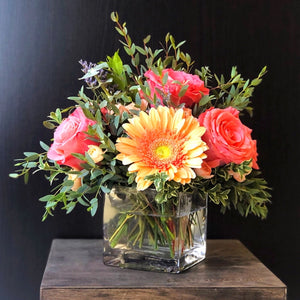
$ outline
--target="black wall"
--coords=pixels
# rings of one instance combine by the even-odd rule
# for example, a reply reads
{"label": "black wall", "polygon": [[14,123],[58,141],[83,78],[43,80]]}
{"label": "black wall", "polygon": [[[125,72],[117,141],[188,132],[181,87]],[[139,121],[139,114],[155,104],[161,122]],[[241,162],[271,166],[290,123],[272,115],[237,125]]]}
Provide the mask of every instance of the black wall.
{"label": "black wall", "polygon": [[234,210],[224,216],[219,213],[219,208],[211,205],[209,211],[208,238],[238,238],[288,286],[289,299],[300,298],[299,281],[299,219],[300,215],[299,196],[299,98],[299,33],[300,1],[294,0],[287,1],[247,0],[243,1],[225,0],[212,1],[194,0],[177,1],[173,0],[124,1],[120,0],[0,0],[0,114],[1,146],[0,233],[0,299],[24,300],[38,299],[40,284],[52,238],[101,237],[101,210],[93,219],[83,210],[77,209],[66,217],[63,212],[57,211],[55,216],[42,223],[43,205],[37,199],[49,192],[48,182],[40,175],[31,176],[30,185],[25,186],[22,181],[10,179],[7,174],[13,171],[13,159],[22,156],[22,151],[39,151],[39,140],[49,143],[52,133],[40,124],[55,107],[65,107],[69,104],[66,98],[76,94],[81,84],[77,79],[81,76],[80,65],[76,62],[82,58],[96,62],[120,48],[119,39],[110,20],[110,11],[118,11],[122,20],[127,21],[129,31],[133,39],[140,43],[147,34],[152,34],[155,47],[162,40],[167,32],[171,32],[177,41],[188,40],[184,49],[197,61],[197,66],[208,65],[217,73],[230,73],[231,65],[238,65],[240,72],[247,78],[255,76],[264,65],[268,66],[269,72],[257,90],[253,99],[255,110],[254,117],[248,123],[253,129],[253,135],[258,141],[259,163],[265,177],[273,188],[273,201],[267,220],[261,221],[253,217],[241,218]]}

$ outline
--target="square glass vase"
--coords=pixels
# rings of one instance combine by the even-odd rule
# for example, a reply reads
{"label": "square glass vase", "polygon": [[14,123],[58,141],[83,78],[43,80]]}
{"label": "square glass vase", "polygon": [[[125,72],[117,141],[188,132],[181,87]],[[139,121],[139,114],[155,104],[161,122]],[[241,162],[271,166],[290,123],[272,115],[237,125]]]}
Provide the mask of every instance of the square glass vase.
{"label": "square glass vase", "polygon": [[204,259],[206,251],[207,199],[200,196],[199,193],[180,193],[178,198],[170,204],[165,203],[159,204],[154,200],[157,193],[154,189],[148,189],[144,191],[139,191],[130,187],[114,186],[110,193],[105,194],[105,200],[103,222],[104,247],[103,252],[103,260],[105,265],[114,266],[125,268],[152,271],[175,273],[179,273],[190,268]]}

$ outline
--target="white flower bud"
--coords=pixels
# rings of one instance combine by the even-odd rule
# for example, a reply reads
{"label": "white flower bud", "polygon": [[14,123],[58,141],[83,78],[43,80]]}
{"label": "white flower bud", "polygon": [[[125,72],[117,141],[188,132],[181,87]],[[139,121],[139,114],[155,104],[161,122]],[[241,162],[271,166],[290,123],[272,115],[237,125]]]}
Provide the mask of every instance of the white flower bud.
{"label": "white flower bud", "polygon": [[101,148],[95,145],[88,145],[88,149],[89,147],[88,153],[94,162],[97,163],[103,160],[103,155],[104,153]]}

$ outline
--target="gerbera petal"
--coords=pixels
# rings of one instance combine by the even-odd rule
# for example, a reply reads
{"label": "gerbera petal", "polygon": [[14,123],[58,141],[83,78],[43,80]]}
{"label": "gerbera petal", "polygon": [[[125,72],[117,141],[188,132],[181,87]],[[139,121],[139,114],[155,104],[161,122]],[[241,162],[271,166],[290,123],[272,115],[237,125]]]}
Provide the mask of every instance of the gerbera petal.
{"label": "gerbera petal", "polygon": [[161,130],[163,131],[167,130],[168,126],[168,119],[169,121],[168,115],[168,111],[166,110],[164,110],[160,113],[161,117]]}
{"label": "gerbera petal", "polygon": [[137,144],[136,140],[133,140],[129,138],[123,137],[121,137],[117,139],[117,143],[119,144],[120,143],[130,145],[134,147],[138,146],[137,145]]}
{"label": "gerbera petal", "polygon": [[202,148],[197,147],[195,148],[194,148],[188,151],[188,155],[191,157],[195,157],[199,156],[203,153],[204,149]]}
{"label": "gerbera petal", "polygon": [[202,161],[202,159],[198,157],[194,158],[191,158],[186,161],[186,166],[193,168],[197,168],[201,167]]}
{"label": "gerbera petal", "polygon": [[[189,151],[190,150],[197,148],[199,148],[199,142],[200,143],[199,139],[192,139],[185,143],[183,150],[185,153]],[[201,150],[202,148],[202,147],[200,148]]]}
{"label": "gerbera petal", "polygon": [[128,167],[128,171],[132,173],[139,171],[140,168],[138,163],[134,163],[132,164]]}
{"label": "gerbera petal", "polygon": [[145,180],[138,180],[137,183],[137,190],[142,191],[146,189],[151,186],[152,182],[153,181]]}
{"label": "gerbera petal", "polygon": [[148,114],[144,113],[146,112],[141,111],[139,115],[140,119],[140,122],[143,127],[146,128],[150,126],[150,122]]}
{"label": "gerbera petal", "polygon": [[131,155],[124,157],[122,161],[123,164],[126,165],[131,163],[138,162],[141,160],[140,156],[136,155]]}
{"label": "gerbera petal", "polygon": [[152,128],[153,128],[157,127],[161,120],[160,121],[160,117],[157,110],[153,108],[151,108],[149,114],[151,124]]}
{"label": "gerbera petal", "polygon": [[184,168],[180,168],[177,173],[177,175],[176,173],[177,177],[184,178],[189,178],[188,173]]}
{"label": "gerbera petal", "polygon": [[141,138],[143,135],[144,131],[143,127],[139,124],[133,124],[125,123],[127,124],[123,124],[123,127],[127,133],[131,138]]}
{"label": "gerbera petal", "polygon": [[168,174],[169,178],[169,180],[173,180],[174,176],[174,174],[175,174],[173,169],[171,168],[165,172]]}
{"label": "gerbera petal", "polygon": [[116,145],[116,149],[120,152],[122,152],[128,154],[128,155],[132,153],[136,153],[135,152],[136,147],[130,146],[126,143],[126,145],[123,141],[123,143],[119,143]]}
{"label": "gerbera petal", "polygon": [[190,132],[187,134],[187,137],[193,136],[197,136],[201,137],[205,132],[206,131],[205,127],[198,127],[196,128],[195,128]]}

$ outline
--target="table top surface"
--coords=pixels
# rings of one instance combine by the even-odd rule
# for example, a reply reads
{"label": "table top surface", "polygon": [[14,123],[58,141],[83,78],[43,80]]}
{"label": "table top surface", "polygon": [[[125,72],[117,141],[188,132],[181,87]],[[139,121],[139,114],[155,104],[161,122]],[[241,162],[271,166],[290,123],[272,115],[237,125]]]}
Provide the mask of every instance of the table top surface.
{"label": "table top surface", "polygon": [[286,286],[265,266],[238,240],[207,240],[207,255],[206,259],[190,269],[180,274],[174,274],[124,269],[104,265],[102,259],[102,245],[103,241],[98,239],[55,239],[53,241],[41,285],[41,289],[71,287],[105,289],[118,287],[119,288],[165,288],[178,286],[179,284],[185,288],[197,288],[201,287],[210,288],[227,288],[244,287],[248,288],[252,287],[259,288],[286,288]]}

